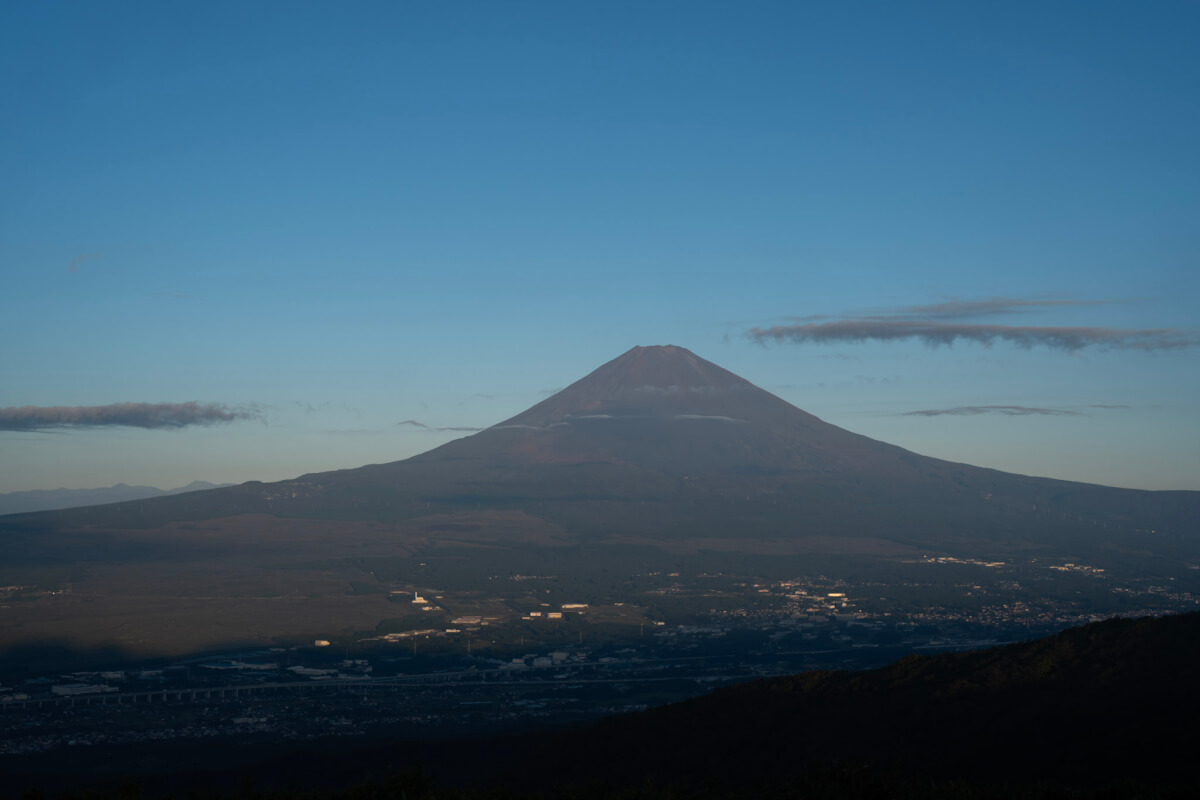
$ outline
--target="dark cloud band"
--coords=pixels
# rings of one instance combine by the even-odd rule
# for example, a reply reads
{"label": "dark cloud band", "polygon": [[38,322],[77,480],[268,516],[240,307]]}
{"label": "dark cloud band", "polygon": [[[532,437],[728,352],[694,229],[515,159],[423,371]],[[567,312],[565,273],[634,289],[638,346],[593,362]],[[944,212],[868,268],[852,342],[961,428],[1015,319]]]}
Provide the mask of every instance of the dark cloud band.
{"label": "dark cloud band", "polygon": [[1147,351],[1183,348],[1196,345],[1200,340],[1196,335],[1175,329],[1120,329],[1104,327],[1051,327],[958,323],[915,320],[870,318],[749,329],[746,336],[762,345],[769,342],[810,343],[860,343],[870,341],[919,340],[930,346],[951,345],[960,340],[978,343],[988,347],[1000,340],[1028,349],[1039,346],[1066,351],[1076,351],[1091,347],[1102,349],[1125,349]]}
{"label": "dark cloud band", "polygon": [[1044,415],[1049,416],[1081,416],[1080,412],[1073,411],[1011,405],[984,405],[980,406],[963,406],[944,409],[930,409],[907,412],[903,416],[924,416],[928,417],[948,415],[955,416],[969,416],[985,414],[998,414],[1012,416]]}
{"label": "dark cloud band", "polygon": [[100,406],[48,407],[31,406],[0,408],[0,431],[31,431],[66,428],[82,428],[115,426],[151,429],[175,429],[192,426],[207,426],[263,418],[262,412],[256,409],[194,402],[178,403],[120,403]]}
{"label": "dark cloud band", "polygon": [[898,314],[888,314],[886,318],[904,315],[920,318],[942,319],[992,315],[1024,313],[1035,309],[1106,305],[1121,301],[1105,300],[1038,299],[1005,298],[1001,297],[978,300],[967,300],[955,299],[933,304],[911,306],[900,309]]}

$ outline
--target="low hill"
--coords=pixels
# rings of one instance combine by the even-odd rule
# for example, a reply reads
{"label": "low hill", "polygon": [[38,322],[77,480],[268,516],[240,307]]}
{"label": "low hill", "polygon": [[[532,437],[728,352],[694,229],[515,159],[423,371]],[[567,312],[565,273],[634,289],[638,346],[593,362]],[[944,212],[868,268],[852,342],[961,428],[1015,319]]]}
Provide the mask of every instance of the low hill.
{"label": "low hill", "polygon": [[1047,638],[968,653],[908,657],[888,667],[866,672],[813,672],[730,687],[694,700],[605,721],[595,727],[547,742],[534,759],[545,766],[544,780],[571,780],[589,763],[605,764],[604,776],[615,783],[638,783],[648,778],[696,783],[712,778],[736,782],[748,776],[784,778],[816,764],[836,762],[986,783],[1035,783],[1082,786],[1133,781],[1148,783],[1192,780],[1194,744],[1190,734],[1200,713],[1200,613],[1161,618],[1115,619],[1069,630]]}

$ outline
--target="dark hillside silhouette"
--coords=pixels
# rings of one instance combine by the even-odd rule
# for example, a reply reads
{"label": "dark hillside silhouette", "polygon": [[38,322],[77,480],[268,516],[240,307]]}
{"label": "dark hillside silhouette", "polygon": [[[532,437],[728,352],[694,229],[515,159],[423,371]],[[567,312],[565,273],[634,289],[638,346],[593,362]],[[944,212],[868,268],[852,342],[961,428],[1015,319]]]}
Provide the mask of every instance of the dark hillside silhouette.
{"label": "dark hillside silhouette", "polygon": [[968,653],[908,657],[888,667],[866,672],[813,672],[730,687],[690,701],[606,721],[546,746],[538,759],[563,780],[586,758],[607,764],[613,781],[737,779],[741,776],[786,776],[815,763],[851,763],[938,777],[996,783],[1045,781],[1072,787],[1125,781],[1188,782],[1193,774],[1194,742],[1189,733],[1200,715],[1200,613],[1163,618],[1116,619],[1066,631],[1048,638]]}

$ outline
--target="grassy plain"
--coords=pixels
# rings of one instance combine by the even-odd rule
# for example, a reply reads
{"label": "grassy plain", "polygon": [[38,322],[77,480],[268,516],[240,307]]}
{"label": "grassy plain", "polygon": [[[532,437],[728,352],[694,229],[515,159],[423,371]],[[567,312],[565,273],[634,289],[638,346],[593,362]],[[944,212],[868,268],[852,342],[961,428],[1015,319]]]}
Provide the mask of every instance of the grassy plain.
{"label": "grassy plain", "polygon": [[[45,536],[8,537],[0,548],[0,653],[45,646],[123,654],[130,658],[175,657],[242,646],[289,646],[324,639],[348,645],[364,637],[417,629],[445,629],[455,618],[476,616],[508,630],[474,638],[479,648],[496,641],[597,637],[606,626],[689,623],[713,615],[756,611],[772,602],[748,586],[753,582],[829,576],[856,588],[858,610],[883,614],[928,607],[949,613],[1011,613],[1039,604],[1098,614],[1172,609],[1177,598],[1200,593],[1191,563],[1107,545],[1065,548],[1045,545],[1016,551],[999,542],[982,559],[956,560],[951,547],[930,552],[880,537],[811,535],[788,538],[746,538],[705,527],[688,536],[655,539],[613,529],[601,536],[571,537],[560,526],[518,510],[443,512],[400,521],[296,519],[250,514],[137,529],[73,528]],[[564,604],[588,604],[587,616],[569,614],[552,633],[545,620],[522,620],[531,613],[555,611]],[[411,602],[417,592],[438,609],[428,612]],[[991,557],[1004,564],[1004,569],[982,566]]]}

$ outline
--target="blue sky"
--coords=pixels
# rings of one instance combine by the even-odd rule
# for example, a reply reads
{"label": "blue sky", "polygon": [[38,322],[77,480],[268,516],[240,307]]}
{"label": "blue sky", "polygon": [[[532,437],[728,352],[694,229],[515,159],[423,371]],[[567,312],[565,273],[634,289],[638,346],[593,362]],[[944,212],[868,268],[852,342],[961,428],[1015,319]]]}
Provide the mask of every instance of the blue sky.
{"label": "blue sky", "polygon": [[[396,424],[414,419],[432,428],[483,427],[513,415],[636,344],[681,344],[836,425],[934,456],[1029,474],[1149,489],[1200,489],[1200,63],[1200,7],[1192,3],[219,3],[9,3],[0,9],[0,108],[0,490],[263,480],[404,458],[463,434]],[[1088,329],[1066,344],[1047,328]],[[906,334],[910,324],[935,326],[932,338]]]}

